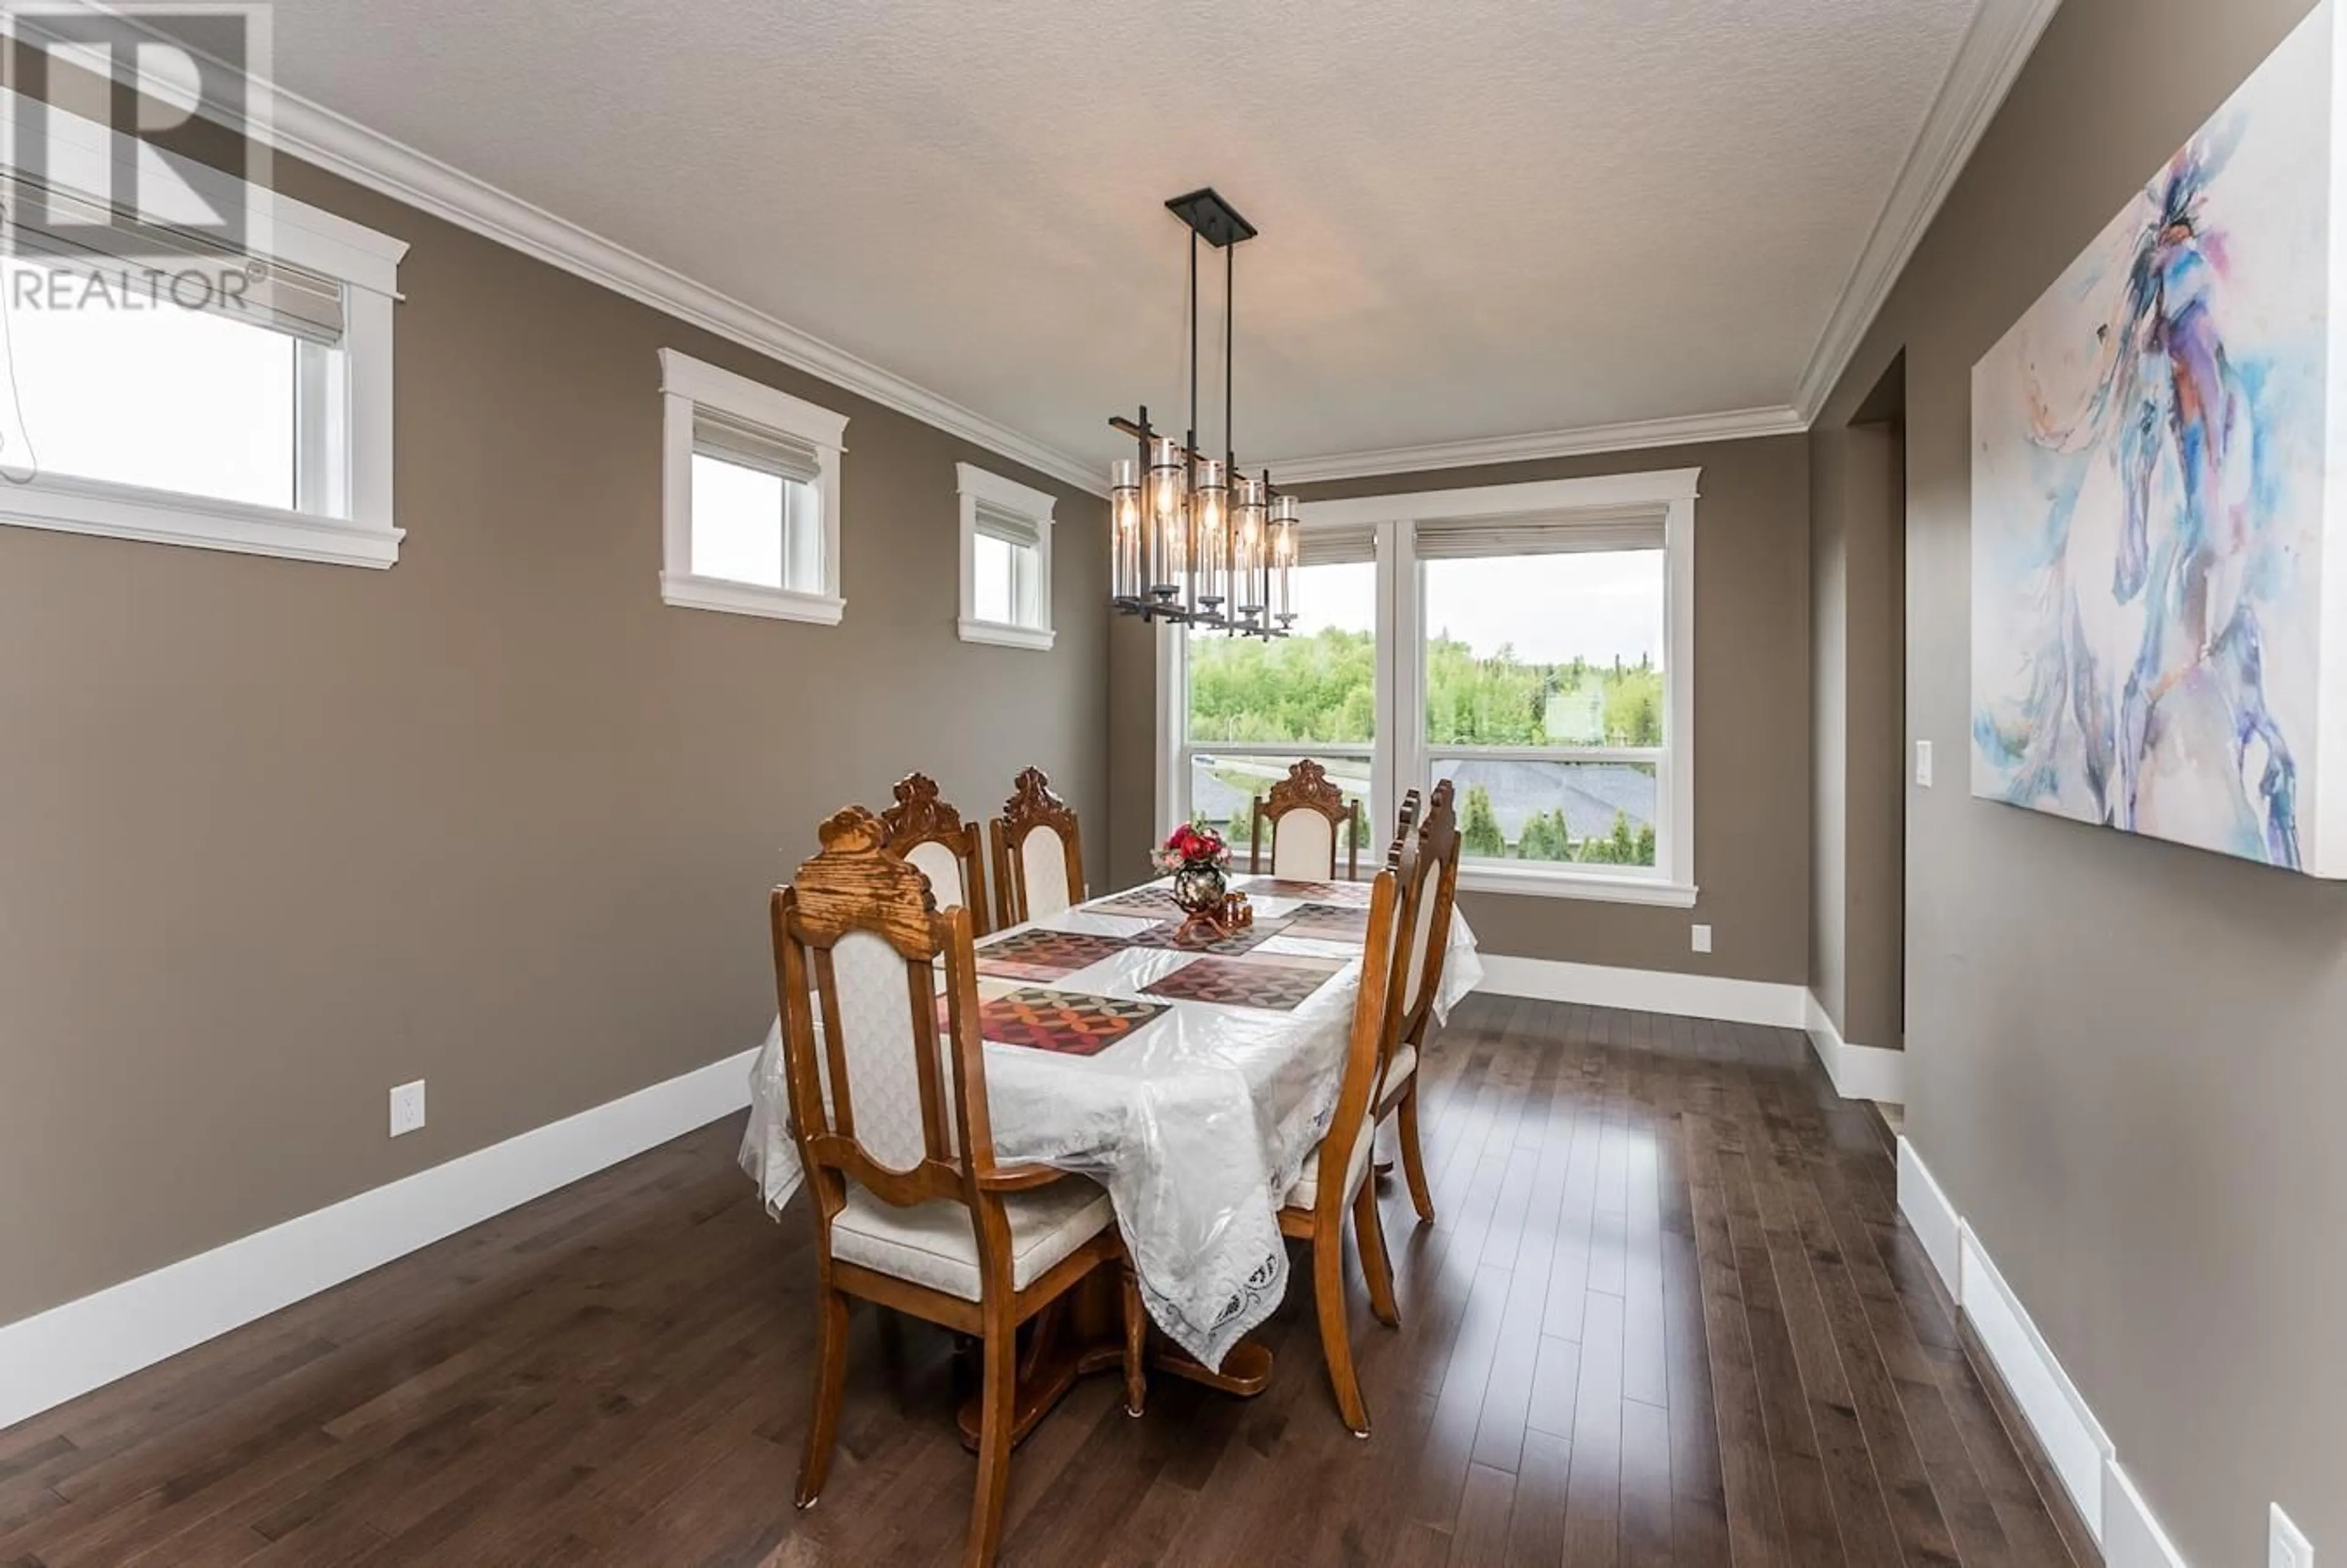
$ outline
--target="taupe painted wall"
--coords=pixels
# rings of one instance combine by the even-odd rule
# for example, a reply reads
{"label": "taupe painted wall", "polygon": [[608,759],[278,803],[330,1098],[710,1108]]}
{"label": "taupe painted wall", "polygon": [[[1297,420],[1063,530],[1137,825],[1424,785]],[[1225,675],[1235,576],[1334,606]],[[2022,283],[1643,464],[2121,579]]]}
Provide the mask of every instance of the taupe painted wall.
{"label": "taupe painted wall", "polygon": [[1903,743],[1901,692],[1903,504],[1901,437],[1888,425],[1870,423],[1813,434],[1811,469],[1812,897],[1810,984],[1821,1005],[1847,1041],[1895,1049],[1901,1043],[1901,896]]}
{"label": "taupe painted wall", "polygon": [[[1020,766],[1042,764],[1090,825],[1107,825],[1103,504],[487,241],[281,160],[282,188],[411,241],[398,319],[397,487],[405,555],[386,574],[0,528],[0,1322],[60,1302],[750,1047],[774,1014],[764,892],[812,848],[815,823],[846,801],[886,804],[892,779],[920,767],[969,811],[996,810]],[[657,349],[674,346],[849,414],[842,506],[845,624],[829,630],[663,606]],[[1055,651],[1047,655],[959,642],[955,462],[963,458],[1057,492]],[[384,1135],[388,1086],[427,1079],[431,1125],[395,1143]]]}
{"label": "taupe painted wall", "polygon": [[[1404,475],[1311,487],[1300,492],[1312,500],[1697,466],[1702,469],[1696,528],[1696,907],[1686,910],[1561,898],[1464,894],[1461,901],[1485,950],[1500,954],[1803,984],[1809,976],[1809,462],[1804,440],[1794,436]],[[1112,815],[1120,846],[1147,844],[1154,807],[1146,715],[1154,708],[1154,652],[1137,627],[1117,629],[1112,680],[1120,755],[1112,768]],[[1689,927],[1699,920],[1715,926],[1714,952],[1692,953]],[[1137,851],[1119,866],[1133,871]]]}
{"label": "taupe painted wall", "polygon": [[2347,1343],[2339,1307],[2347,1287],[2347,1146],[2337,1128],[2347,1096],[2347,888],[1969,798],[1969,368],[2309,9],[2304,0],[2066,0],[1826,410],[1822,426],[1841,425],[1902,345],[1907,363],[1909,725],[1937,744],[1940,784],[1909,795],[1908,1134],[2030,1311],[2175,1542],[2200,1568],[2264,1562],[2266,1504],[2280,1500],[2329,1561],[2347,1553]]}
{"label": "taupe painted wall", "polygon": [[1846,539],[1850,484],[1839,449],[1813,446],[1811,471],[1810,591],[1811,770],[1810,815],[1811,886],[1809,986],[1837,1028],[1847,1028],[1848,832],[1848,663],[1850,573]]}

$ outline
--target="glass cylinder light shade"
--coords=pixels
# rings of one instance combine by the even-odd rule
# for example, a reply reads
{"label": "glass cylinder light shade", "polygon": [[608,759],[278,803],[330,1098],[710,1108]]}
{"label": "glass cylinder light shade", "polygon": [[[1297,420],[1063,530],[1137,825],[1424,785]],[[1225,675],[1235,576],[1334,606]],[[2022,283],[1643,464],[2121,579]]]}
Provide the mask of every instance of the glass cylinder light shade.
{"label": "glass cylinder light shade", "polygon": [[1264,479],[1242,477],[1235,488],[1232,507],[1232,568],[1231,600],[1234,618],[1247,624],[1258,623],[1266,608],[1266,564],[1268,559],[1266,548],[1267,487]]}
{"label": "glass cylinder light shade", "polygon": [[1294,585],[1294,572],[1300,547],[1300,514],[1297,501],[1291,496],[1280,496],[1273,502],[1269,518],[1271,550],[1271,606],[1276,620],[1284,630],[1298,617]]}
{"label": "glass cylinder light shade", "polygon": [[1211,615],[1227,600],[1231,539],[1228,531],[1228,491],[1225,464],[1211,458],[1199,461],[1194,496],[1195,521],[1195,568],[1197,603]]}
{"label": "glass cylinder light shade", "polygon": [[1137,604],[1146,593],[1142,478],[1137,459],[1122,458],[1112,464],[1110,496],[1112,538],[1112,598],[1117,605]]}
{"label": "glass cylinder light shade", "polygon": [[1181,443],[1162,437],[1153,441],[1148,487],[1150,558],[1148,567],[1151,591],[1158,600],[1170,601],[1180,595],[1187,565],[1187,459]]}

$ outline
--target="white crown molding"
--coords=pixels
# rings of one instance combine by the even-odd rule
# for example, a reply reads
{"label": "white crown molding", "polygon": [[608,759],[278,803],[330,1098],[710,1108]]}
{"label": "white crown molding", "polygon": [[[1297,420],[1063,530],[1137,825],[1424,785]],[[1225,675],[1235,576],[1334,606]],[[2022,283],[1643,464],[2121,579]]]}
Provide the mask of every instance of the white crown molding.
{"label": "white crown molding", "polygon": [[1669,417],[1502,436],[1436,443],[1282,460],[1267,465],[1278,483],[1295,485],[1738,439],[1800,434],[1808,424],[1792,407],[1776,407]]}
{"label": "white crown molding", "polygon": [[1805,426],[1815,418],[1850,361],[2033,51],[2060,0],[1983,0],[1872,231],[1798,383],[1794,405]]}
{"label": "white crown molding", "polygon": [[1094,466],[1043,444],[675,271],[324,108],[279,88],[274,91],[272,141],[282,151],[767,355],[1089,493],[1105,495],[1105,482]]}
{"label": "white crown molding", "polygon": [[[1804,433],[1840,376],[2030,54],[2060,0],[1982,0],[1898,178],[1799,380],[1792,405],[1737,410],[1289,459],[1270,465],[1281,481],[1296,484]],[[338,113],[272,84],[265,91],[272,119],[264,138],[273,148],[774,358],[1077,487],[1105,496],[1098,466],[1042,443]]]}
{"label": "white crown molding", "polygon": [[[1107,494],[1098,466],[1038,441],[651,259],[275,84],[257,84],[255,102],[264,107],[259,126],[203,104],[197,112],[321,169],[743,345],[1093,495]],[[153,33],[152,26],[93,0],[87,8]]]}

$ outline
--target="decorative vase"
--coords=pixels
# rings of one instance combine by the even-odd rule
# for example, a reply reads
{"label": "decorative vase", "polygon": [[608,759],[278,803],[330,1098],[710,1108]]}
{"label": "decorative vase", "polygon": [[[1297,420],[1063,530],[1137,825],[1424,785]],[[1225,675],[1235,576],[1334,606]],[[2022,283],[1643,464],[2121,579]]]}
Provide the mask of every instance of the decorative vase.
{"label": "decorative vase", "polygon": [[1174,901],[1185,913],[1194,917],[1212,916],[1220,913],[1226,893],[1225,876],[1222,868],[1210,863],[1187,863],[1173,874],[1171,894]]}

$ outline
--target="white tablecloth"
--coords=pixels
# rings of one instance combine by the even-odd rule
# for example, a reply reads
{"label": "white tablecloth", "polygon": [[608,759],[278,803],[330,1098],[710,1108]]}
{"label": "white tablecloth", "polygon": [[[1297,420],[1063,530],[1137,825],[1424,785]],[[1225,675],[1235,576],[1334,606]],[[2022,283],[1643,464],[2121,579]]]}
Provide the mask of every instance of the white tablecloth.
{"label": "white tablecloth", "polygon": [[[1212,1368],[1282,1300],[1289,1269],[1276,1212],[1333,1113],[1358,979],[1358,944],[1273,936],[1240,962],[1285,955],[1349,959],[1292,1012],[1183,1000],[1129,1037],[1090,1058],[989,1041],[986,1060],[991,1122],[999,1163],[1041,1163],[1099,1181],[1109,1192],[1151,1316],[1175,1342]],[[740,1158],[777,1216],[804,1179],[788,1118],[778,1020],[753,1069],[752,1115]],[[1192,953],[1138,946],[1122,948],[1092,966],[1048,981],[979,978],[981,999],[1025,987],[1145,999],[1141,989],[1194,960]],[[1482,978],[1473,938],[1462,917],[1454,914],[1437,1020]],[[1155,923],[1151,916],[1099,912],[1095,904],[1036,923],[1055,929],[1127,937]],[[1254,896],[1259,923],[1292,911],[1298,900]]]}

